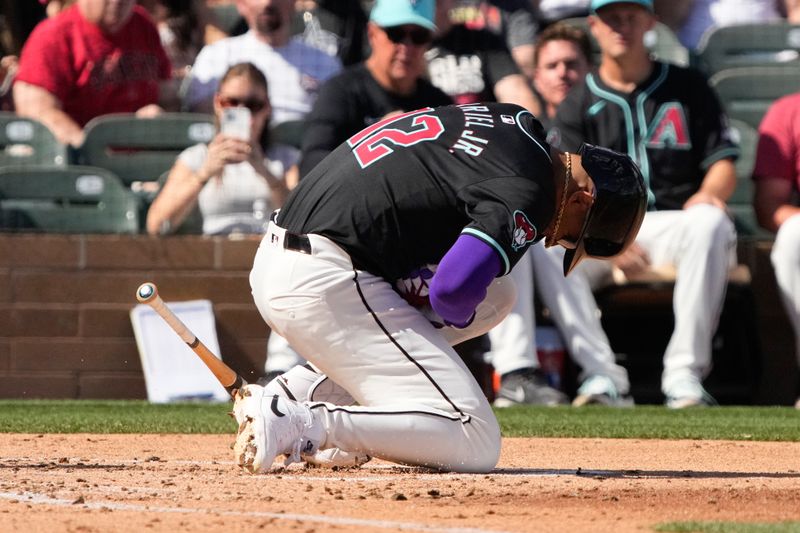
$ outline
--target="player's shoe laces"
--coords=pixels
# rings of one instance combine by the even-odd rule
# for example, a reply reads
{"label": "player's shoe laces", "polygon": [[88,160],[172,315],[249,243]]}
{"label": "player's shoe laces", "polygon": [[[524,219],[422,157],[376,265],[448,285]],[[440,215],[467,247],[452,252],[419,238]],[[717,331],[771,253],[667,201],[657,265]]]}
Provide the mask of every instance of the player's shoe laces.
{"label": "player's shoe laces", "polygon": [[241,390],[242,397],[234,408],[236,418],[239,423],[238,433],[234,447],[235,459],[238,465],[250,473],[263,473],[269,471],[276,457],[280,454],[287,454],[284,466],[301,460],[301,456],[312,455],[317,451],[321,442],[324,438],[324,428],[315,420],[311,411],[306,405],[274,395],[265,394],[264,387],[257,385],[248,385]]}
{"label": "player's shoe laces", "polygon": [[550,386],[538,370],[533,368],[528,368],[510,372],[502,376],[500,386],[493,404],[496,407],[505,407],[522,404],[555,406],[569,404],[569,399],[564,393]]}
{"label": "player's shoe laces", "polygon": [[582,385],[578,389],[577,394],[572,403],[573,406],[578,407],[594,404],[615,407],[632,407],[634,404],[633,398],[628,395],[621,395],[613,382],[609,377],[602,375],[592,375],[583,381]]}
{"label": "player's shoe laces", "polygon": [[675,409],[679,409],[691,407],[710,406],[717,406],[718,404],[714,398],[708,393],[696,378],[685,378],[671,385],[666,394],[665,404],[668,408]]}

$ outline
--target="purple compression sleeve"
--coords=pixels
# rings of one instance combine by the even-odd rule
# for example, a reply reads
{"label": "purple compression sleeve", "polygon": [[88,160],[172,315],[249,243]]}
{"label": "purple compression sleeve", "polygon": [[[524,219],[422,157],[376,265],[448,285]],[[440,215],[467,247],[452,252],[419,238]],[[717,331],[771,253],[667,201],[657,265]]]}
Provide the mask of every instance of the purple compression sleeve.
{"label": "purple compression sleeve", "polygon": [[471,235],[462,234],[444,256],[438,266],[429,286],[429,297],[432,309],[449,324],[459,327],[468,325],[477,306],[486,296],[488,286],[501,271],[501,261],[498,253],[487,244]]}

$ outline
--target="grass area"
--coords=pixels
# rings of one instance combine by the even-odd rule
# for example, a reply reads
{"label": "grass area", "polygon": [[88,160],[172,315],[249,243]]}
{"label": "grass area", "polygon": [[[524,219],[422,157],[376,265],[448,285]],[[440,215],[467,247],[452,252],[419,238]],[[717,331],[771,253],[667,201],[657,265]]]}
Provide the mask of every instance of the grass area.
{"label": "grass area", "polygon": [[[592,406],[578,409],[567,407],[548,408],[538,407],[515,407],[496,410],[504,437],[573,437],[758,440],[763,441],[800,441],[800,411],[786,407],[727,407],[673,411],[660,406],[640,406],[630,409],[617,409]],[[29,400],[0,400],[0,432],[29,433],[235,433],[235,422],[225,414],[231,410],[231,404],[186,403],[166,405],[149,403],[145,401]]]}
{"label": "grass area", "polygon": [[681,533],[800,533],[800,522],[794,521],[787,522],[767,523],[746,523],[724,522],[681,522],[662,524],[656,527],[655,530],[660,532]]}

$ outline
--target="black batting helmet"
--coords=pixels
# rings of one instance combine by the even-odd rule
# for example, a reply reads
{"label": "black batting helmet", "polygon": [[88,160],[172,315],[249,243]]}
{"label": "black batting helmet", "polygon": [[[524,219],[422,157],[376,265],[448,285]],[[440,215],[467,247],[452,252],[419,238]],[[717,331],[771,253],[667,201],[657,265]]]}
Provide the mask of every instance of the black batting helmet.
{"label": "black batting helmet", "polygon": [[579,151],[583,168],[593,180],[595,187],[595,200],[587,215],[575,248],[566,250],[563,267],[565,276],[585,257],[606,258],[616,256],[625,250],[635,239],[646,211],[647,191],[641,171],[629,156],[605,148],[584,143]]}

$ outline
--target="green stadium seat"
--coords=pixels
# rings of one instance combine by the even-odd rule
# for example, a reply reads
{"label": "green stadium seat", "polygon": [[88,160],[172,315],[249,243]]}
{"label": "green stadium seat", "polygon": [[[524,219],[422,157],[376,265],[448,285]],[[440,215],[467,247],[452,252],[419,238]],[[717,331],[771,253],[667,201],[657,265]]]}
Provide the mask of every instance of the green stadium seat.
{"label": "green stadium seat", "polygon": [[730,118],[742,120],[757,129],[764,114],[771,104],[778,98],[800,90],[800,62],[794,68],[788,68],[777,66],[764,66],[744,67],[724,70],[716,73],[709,80],[710,85],[715,89]]}
{"label": "green stadium seat", "polygon": [[291,120],[280,123],[272,128],[271,135],[271,142],[285,144],[300,149],[305,128],[305,121],[301,120]]}
{"label": "green stadium seat", "polygon": [[139,233],[139,199],[113,173],[101,168],[81,166],[25,166],[0,166],[0,230],[9,231],[68,233]]}
{"label": "green stadium seat", "polygon": [[[677,37],[668,26],[658,21],[653,30],[649,32],[645,35],[645,43],[650,50],[654,58],[666,62],[676,64],[682,66],[688,66],[691,60],[689,50],[681,44]],[[574,17],[565,19],[562,22],[581,28],[589,32],[589,36],[592,44],[593,58],[595,64],[599,64],[600,54],[599,46],[589,31],[587,17]]]}
{"label": "green stadium seat", "polygon": [[194,144],[210,142],[216,132],[212,115],[190,113],[166,113],[153,118],[138,118],[131,114],[111,114],[98,117],[90,121],[85,128],[85,140],[79,151],[79,160],[81,164],[105,168],[117,175],[127,185],[137,190],[142,183],[157,181],[161,174],[171,168],[180,152]]}
{"label": "green stadium seat", "polygon": [[696,51],[697,66],[709,76],[723,70],[733,68],[782,64],[796,70],[800,67],[800,26],[783,22],[727,26],[714,29],[705,34]]}
{"label": "green stadium seat", "polygon": [[64,165],[68,164],[67,155],[67,146],[59,142],[48,128],[38,121],[30,118],[24,118],[10,112],[0,112],[0,166],[15,165]]}
{"label": "green stadium seat", "polygon": [[728,202],[729,210],[733,216],[737,232],[740,237],[765,237],[771,235],[758,225],[752,203],[753,185],[751,178],[754,166],[758,137],[758,132],[756,128],[746,122],[731,118],[730,125],[734,139],[740,145],[740,156],[736,163],[737,185],[736,189]]}

